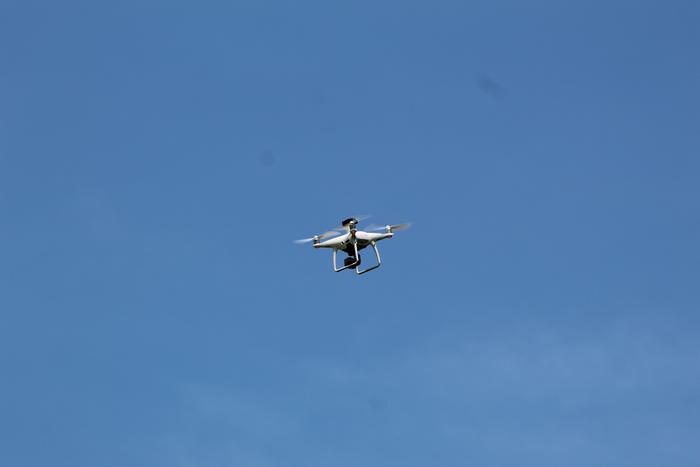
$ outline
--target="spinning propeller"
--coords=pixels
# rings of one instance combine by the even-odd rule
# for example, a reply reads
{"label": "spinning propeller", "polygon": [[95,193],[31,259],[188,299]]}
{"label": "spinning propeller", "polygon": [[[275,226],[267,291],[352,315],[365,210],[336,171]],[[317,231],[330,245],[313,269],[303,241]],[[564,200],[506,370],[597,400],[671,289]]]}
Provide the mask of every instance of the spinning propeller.
{"label": "spinning propeller", "polygon": [[393,225],[380,226],[374,225],[369,226],[366,230],[369,231],[379,231],[384,230],[388,233],[405,229],[411,226],[411,222]]}
{"label": "spinning propeller", "polygon": [[333,231],[328,231],[320,235],[316,235],[312,237],[296,240],[294,240],[294,243],[300,244],[307,243],[313,241],[319,241],[325,238],[339,234],[339,232],[332,230]]}
{"label": "spinning propeller", "polygon": [[371,217],[370,215],[357,215],[359,216],[354,216],[344,220],[341,225],[342,226],[335,228],[338,230],[349,230],[351,226],[355,227],[358,223]]}

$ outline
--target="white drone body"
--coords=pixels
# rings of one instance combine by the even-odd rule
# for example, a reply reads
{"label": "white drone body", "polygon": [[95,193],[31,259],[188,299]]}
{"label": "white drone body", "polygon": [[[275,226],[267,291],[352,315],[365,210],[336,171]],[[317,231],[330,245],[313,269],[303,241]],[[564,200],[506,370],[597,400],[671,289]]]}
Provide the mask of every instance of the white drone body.
{"label": "white drone body", "polygon": [[[381,258],[376,243],[381,240],[394,237],[394,231],[406,228],[411,224],[388,225],[381,227],[371,227],[367,230],[384,230],[384,232],[375,233],[366,231],[357,230],[358,219],[353,217],[342,221],[342,227],[313,237],[296,241],[296,243],[313,242],[313,248],[331,248],[334,272],[339,272],[348,269],[355,269],[357,274],[363,274],[381,266]],[[364,270],[360,270],[361,258],[359,251],[369,246],[373,248],[377,264]],[[342,267],[337,266],[337,253],[340,249],[348,255],[345,259]],[[325,241],[321,240],[334,235],[338,235]]]}

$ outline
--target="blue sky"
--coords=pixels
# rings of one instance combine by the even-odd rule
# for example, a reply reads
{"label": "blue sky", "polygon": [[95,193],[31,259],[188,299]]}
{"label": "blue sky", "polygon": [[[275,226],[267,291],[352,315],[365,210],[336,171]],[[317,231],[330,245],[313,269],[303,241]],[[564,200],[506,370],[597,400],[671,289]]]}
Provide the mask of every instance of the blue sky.
{"label": "blue sky", "polygon": [[[0,427],[1,465],[220,467],[356,466],[691,467],[700,460],[700,288],[700,215],[700,63],[698,59],[700,7],[692,1],[532,2],[319,2],[243,1],[48,2],[3,0],[0,4]],[[366,276],[332,272],[329,254],[290,241],[325,231],[349,215],[366,213],[377,223],[415,222],[413,228],[380,245],[385,265]]]}

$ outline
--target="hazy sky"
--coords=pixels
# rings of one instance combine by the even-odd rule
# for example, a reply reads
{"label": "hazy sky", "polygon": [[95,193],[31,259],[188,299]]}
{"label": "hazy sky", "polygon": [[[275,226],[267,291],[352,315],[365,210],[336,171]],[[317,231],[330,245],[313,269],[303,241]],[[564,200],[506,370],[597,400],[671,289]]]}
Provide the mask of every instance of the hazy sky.
{"label": "hazy sky", "polygon": [[[693,1],[311,1],[0,1],[0,465],[88,467],[457,467],[694,467],[700,464],[700,28],[700,5]],[[355,214],[373,214],[366,223],[414,222],[414,227],[380,244],[384,266],[364,276],[332,272],[330,253],[290,241],[322,232]]]}

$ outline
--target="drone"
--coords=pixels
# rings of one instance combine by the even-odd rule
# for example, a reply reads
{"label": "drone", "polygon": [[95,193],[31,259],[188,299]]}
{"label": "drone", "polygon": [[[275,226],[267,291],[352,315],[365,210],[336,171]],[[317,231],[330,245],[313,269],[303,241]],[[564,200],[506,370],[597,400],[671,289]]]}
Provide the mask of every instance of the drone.
{"label": "drone", "polygon": [[[354,269],[358,275],[374,270],[381,266],[381,258],[376,243],[381,240],[394,237],[394,232],[410,227],[411,223],[381,226],[369,226],[366,231],[358,230],[357,226],[360,221],[366,219],[366,216],[358,218],[353,217],[343,220],[340,227],[312,237],[298,240],[294,243],[307,243],[312,242],[313,248],[328,248],[332,249],[333,268],[336,273],[348,269]],[[376,264],[364,270],[360,269],[361,259],[359,251],[369,246],[373,248],[376,258]],[[337,266],[337,251],[342,251],[347,254],[342,267]],[[323,240],[330,237],[334,237],[327,240]]]}

